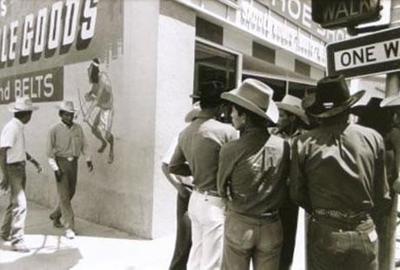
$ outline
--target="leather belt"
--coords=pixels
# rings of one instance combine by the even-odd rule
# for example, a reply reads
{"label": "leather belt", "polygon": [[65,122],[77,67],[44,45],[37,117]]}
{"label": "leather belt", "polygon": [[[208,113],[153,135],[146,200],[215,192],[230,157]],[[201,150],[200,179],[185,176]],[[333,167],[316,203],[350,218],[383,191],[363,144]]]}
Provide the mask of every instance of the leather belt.
{"label": "leather belt", "polygon": [[316,208],[313,212],[314,215],[321,216],[329,217],[339,219],[351,221],[352,220],[360,220],[369,218],[369,217],[368,213],[364,212],[354,212],[352,211],[348,212],[344,212],[337,210]]}
{"label": "leather belt", "polygon": [[18,161],[20,162],[16,162],[5,164],[8,166],[25,166],[26,165],[26,161]]}
{"label": "leather belt", "polygon": [[194,187],[194,190],[201,194],[206,195],[214,196],[216,197],[220,197],[219,193],[217,191],[211,190],[206,190],[200,189],[196,187]]}
{"label": "leather belt", "polygon": [[68,161],[71,162],[78,159],[77,158],[77,157],[72,156],[68,157],[61,157],[57,156],[56,159],[63,159]]}

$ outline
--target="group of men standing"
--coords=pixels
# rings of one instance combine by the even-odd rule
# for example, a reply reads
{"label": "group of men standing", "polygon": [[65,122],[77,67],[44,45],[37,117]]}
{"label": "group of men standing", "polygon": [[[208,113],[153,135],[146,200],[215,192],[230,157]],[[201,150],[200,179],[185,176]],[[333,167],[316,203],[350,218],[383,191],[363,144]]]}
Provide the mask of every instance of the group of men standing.
{"label": "group of men standing", "polygon": [[[23,252],[30,252],[24,241],[24,230],[27,207],[25,192],[26,178],[25,165],[28,160],[36,167],[38,172],[42,171],[41,165],[26,151],[24,127],[31,119],[33,111],[38,109],[27,95],[16,99],[9,109],[15,115],[2,129],[0,137],[0,163],[2,175],[0,188],[4,190],[10,190],[9,204],[6,210],[0,233],[1,240],[11,242],[12,250]],[[54,227],[65,229],[65,237],[72,240],[75,236],[75,229],[74,214],[71,203],[76,190],[78,171],[78,159],[83,154],[89,172],[93,171],[93,165],[88,150],[88,144],[81,125],[73,121],[78,111],[72,101],[65,100],[57,106],[60,122],[52,126],[49,131],[47,141],[47,154],[49,166],[54,172],[58,198],[58,205],[49,217],[53,223]],[[106,74],[99,71],[99,61],[96,57],[90,65],[88,71],[89,80],[92,86],[89,92],[85,95],[85,99],[93,102],[88,115],[96,106],[100,108],[95,117],[95,122],[91,125],[92,131],[102,142],[99,152],[103,152],[106,147],[106,141],[110,146],[108,160],[109,164],[114,160],[113,148],[113,137],[111,133],[112,117],[112,94],[109,83],[105,82]],[[100,121],[105,127],[105,139],[101,135],[99,129]]]}
{"label": "group of men standing", "polygon": [[[201,85],[199,98],[201,109],[193,120],[180,134],[173,154],[169,161],[165,161],[169,168],[169,175],[193,176],[192,191],[187,207],[191,225],[192,243],[187,264],[188,269],[213,269],[242,270],[249,269],[251,262],[254,269],[290,269],[293,259],[299,206],[307,211],[307,264],[309,269],[377,269],[378,236],[374,225],[385,215],[391,204],[389,186],[386,172],[384,139],[377,131],[349,121],[351,107],[362,97],[365,90],[351,96],[344,77],[325,77],[318,82],[316,89],[301,99],[288,95],[280,102],[273,102],[273,89],[256,79],[246,79],[235,89],[225,93],[222,86],[214,82]],[[222,101],[230,107],[231,125],[218,121]],[[170,269],[186,269],[186,261],[178,267],[171,264]],[[303,130],[311,121],[314,126],[310,131]],[[179,188],[179,181],[175,185]]]}

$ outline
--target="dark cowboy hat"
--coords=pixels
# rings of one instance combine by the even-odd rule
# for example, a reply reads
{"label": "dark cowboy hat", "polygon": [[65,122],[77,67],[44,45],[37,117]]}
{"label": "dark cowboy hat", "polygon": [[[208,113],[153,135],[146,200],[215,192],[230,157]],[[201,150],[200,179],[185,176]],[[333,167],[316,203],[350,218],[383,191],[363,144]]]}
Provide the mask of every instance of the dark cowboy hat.
{"label": "dark cowboy hat", "polygon": [[216,80],[210,80],[212,81],[207,81],[200,84],[199,87],[198,92],[191,95],[190,96],[191,98],[200,100],[209,104],[214,104],[216,105],[222,102],[220,95],[224,92],[225,88],[224,83],[220,81]]}
{"label": "dark cowboy hat", "polygon": [[365,90],[362,90],[351,96],[343,74],[338,76],[330,77],[325,77],[318,81],[315,91],[307,95],[303,100],[302,105],[306,112],[312,116],[318,118],[327,118],[332,117],[345,111],[352,107],[365,93]]}
{"label": "dark cowboy hat", "polygon": [[361,99],[351,108],[351,112],[356,115],[362,115],[369,112],[375,112],[382,109],[380,106],[382,99],[383,98],[366,95]]}

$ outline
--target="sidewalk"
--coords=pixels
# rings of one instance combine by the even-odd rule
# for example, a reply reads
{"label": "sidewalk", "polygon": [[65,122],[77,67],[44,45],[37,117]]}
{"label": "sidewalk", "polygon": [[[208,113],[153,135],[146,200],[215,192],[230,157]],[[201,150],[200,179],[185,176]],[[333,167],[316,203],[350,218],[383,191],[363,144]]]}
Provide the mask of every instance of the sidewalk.
{"label": "sidewalk", "polygon": [[[11,251],[10,243],[0,240],[0,270],[65,270],[69,269],[78,270],[87,270],[91,269],[102,270],[164,270],[168,268],[174,245],[174,235],[154,240],[141,240],[121,231],[94,224],[78,218],[76,220],[77,237],[70,241],[63,236],[64,231],[53,227],[48,217],[50,210],[32,202],[28,202],[28,213],[25,230],[25,242],[32,252],[26,253],[19,253]],[[2,219],[8,200],[8,196],[0,196],[0,215]]]}

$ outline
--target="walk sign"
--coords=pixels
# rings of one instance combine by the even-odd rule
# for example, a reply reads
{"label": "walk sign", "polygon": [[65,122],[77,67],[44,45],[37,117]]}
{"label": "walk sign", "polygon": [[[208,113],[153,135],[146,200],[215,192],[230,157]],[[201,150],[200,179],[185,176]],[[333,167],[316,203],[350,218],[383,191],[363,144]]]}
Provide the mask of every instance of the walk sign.
{"label": "walk sign", "polygon": [[328,44],[327,49],[327,72],[329,76],[332,76],[342,74],[346,77],[351,77],[375,74],[384,73],[400,70],[400,27],[396,27],[355,38]]}

